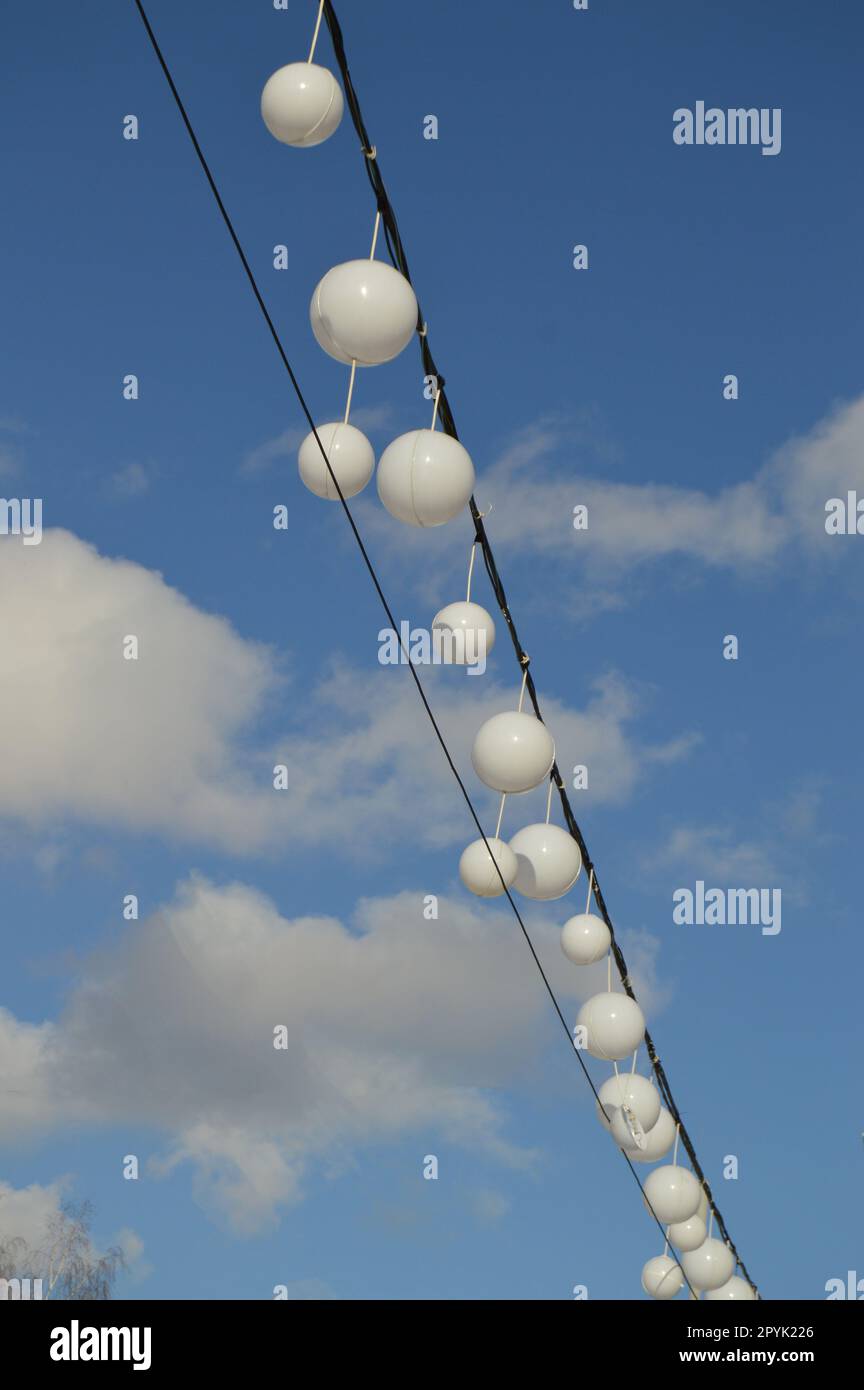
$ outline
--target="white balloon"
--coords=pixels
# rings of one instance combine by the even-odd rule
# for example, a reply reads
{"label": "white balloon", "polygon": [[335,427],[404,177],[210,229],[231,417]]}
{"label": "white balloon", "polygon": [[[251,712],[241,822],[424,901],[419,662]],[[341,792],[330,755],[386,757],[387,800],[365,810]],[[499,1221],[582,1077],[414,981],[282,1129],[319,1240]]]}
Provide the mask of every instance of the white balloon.
{"label": "white balloon", "polygon": [[411,286],[402,274],[382,261],[365,259],[342,263],[330,269],[317,285],[310,304],[310,322],[318,343],[332,358],[350,365],[353,360],[360,366],[373,366],[392,360],[403,350],[415,332],[418,314],[417,301]]}
{"label": "white balloon", "polygon": [[[637,1003],[624,993],[605,992],[594,995],[583,1004],[577,1017],[577,1026],[586,1028],[586,1049],[592,1056],[610,1061],[620,1060],[634,1052],[642,1041],[645,1029],[645,1019]],[[516,885],[518,889],[519,880],[517,876]]]}
{"label": "white balloon", "polygon": [[670,1242],[675,1248],[683,1253],[696,1250],[704,1243],[707,1237],[707,1228],[705,1222],[698,1212],[686,1221],[675,1223],[669,1226],[667,1230],[667,1235]]}
{"label": "white balloon", "polygon": [[667,1108],[661,1106],[660,1114],[657,1121],[646,1136],[646,1146],[641,1150],[628,1144],[622,1146],[631,1160],[646,1163],[655,1162],[666,1155],[674,1142],[676,1134],[676,1123]]}
{"label": "white balloon", "polygon": [[624,1107],[631,1113],[646,1136],[657,1122],[661,1108],[660,1098],[655,1086],[644,1076],[635,1073],[623,1074],[608,1077],[600,1088],[595,1108],[599,1119],[604,1128],[612,1132],[618,1143],[628,1147],[634,1143],[631,1128],[626,1112],[622,1114]]}
{"label": "white balloon", "polygon": [[322,143],[337,129],[342,117],[344,106],[342,91],[333,74],[326,68],[311,63],[299,62],[284,66],[273,73],[265,85],[261,99],[261,114],[270,133],[281,142],[296,147],[311,147]]}
{"label": "white balloon", "polygon": [[[316,427],[318,435],[343,494],[346,499],[357,495],[368,483],[374,471],[375,461],[373,448],[365,435],[353,426],[342,422],[330,422]],[[314,434],[310,432],[301,444],[298,456],[299,474],[305,486],[317,496],[329,500],[339,500],[339,496]]]}
{"label": "white balloon", "polygon": [[660,1255],[648,1260],[643,1269],[641,1279],[643,1290],[651,1297],[661,1300],[669,1300],[677,1296],[684,1284],[684,1278],[680,1267],[669,1255]]}
{"label": "white balloon", "polygon": [[555,755],[554,743],[545,725],[533,713],[510,710],[491,717],[480,728],[473,742],[471,760],[475,771],[484,784],[500,792],[516,793],[533,789],[549,775]]}
{"label": "white balloon", "polygon": [[521,894],[531,899],[544,901],[560,898],[573,886],[580,873],[582,861],[578,844],[566,830],[552,824],[537,823],[526,826],[512,837],[510,844],[518,860],[518,870],[514,885]]}
{"label": "white balloon", "polygon": [[715,1238],[709,1238],[695,1250],[682,1255],[681,1262],[688,1281],[695,1290],[715,1290],[726,1284],[734,1272],[735,1264],[734,1256],[724,1242]]}
{"label": "white balloon", "polygon": [[518,868],[515,856],[507,843],[494,837],[488,837],[489,850],[482,839],[477,839],[466,847],[460,858],[459,871],[462,881],[470,891],[481,897],[495,897],[503,894],[504,887],[494,865],[498,865],[507,887],[512,886]]}
{"label": "white balloon", "polygon": [[578,965],[589,965],[603,958],[611,947],[611,934],[605,922],[599,917],[590,913],[581,913],[573,916],[566,921],[562,929],[561,940],[562,949],[570,961]]}
{"label": "white balloon", "polygon": [[727,1282],[715,1289],[710,1289],[705,1292],[705,1301],[724,1301],[728,1300],[741,1301],[756,1301],[756,1295],[751,1285],[744,1279],[738,1276],[732,1276]]}
{"label": "white balloon", "polygon": [[495,624],[487,610],[475,603],[468,601],[457,601],[446,606],[437,613],[432,623],[432,632],[440,631],[443,635],[442,656],[445,664],[473,664],[480,657],[488,656],[495,643]]}
{"label": "white balloon", "polygon": [[475,474],[471,457],[459,441],[439,431],[419,429],[400,436],[387,446],[380,459],[377,477],[378,494],[384,507],[397,519],[411,525],[429,527],[443,525],[459,514],[467,504],[474,488]]}
{"label": "white balloon", "polygon": [[[679,1165],[665,1165],[652,1171],[647,1177],[644,1186],[645,1200],[663,1225],[688,1221],[696,1213],[699,1203],[700,1186],[693,1172]],[[689,1278],[686,1262],[686,1257],[682,1257],[682,1264]]]}

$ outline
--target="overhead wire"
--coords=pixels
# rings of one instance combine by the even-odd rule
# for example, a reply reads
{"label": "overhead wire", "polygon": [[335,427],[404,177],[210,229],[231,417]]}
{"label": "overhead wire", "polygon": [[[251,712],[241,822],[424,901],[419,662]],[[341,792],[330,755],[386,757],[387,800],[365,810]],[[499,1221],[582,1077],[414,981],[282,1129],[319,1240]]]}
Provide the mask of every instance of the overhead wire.
{"label": "overhead wire", "polygon": [[[360,533],[318,433],[314,420],[273,320],[141,0],[133,0],[259,308],[334,485],[367,570],[394,632],[399,628]],[[391,261],[411,283],[407,260],[394,212],[381,175],[376,149],[370,142],[349,71],[341,30],[330,0],[323,0],[323,9],[343,81],[346,99],[361,145]],[[520,912],[502,876],[470,796],[447,745],[416,668],[400,637],[407,664],[438,742],[491,859],[555,1011],[598,1104],[599,1095],[528,932]],[[527,655],[521,646],[482,518],[473,496],[469,504],[475,527],[475,540],[481,547],[489,580],[509,631],[537,718],[542,718]],[[646,1048],[661,1091],[723,1237],[749,1283],[755,1289],[725,1227],[685,1129],[655,1049],[646,1028]],[[596,872],[569,803],[556,763],[550,773],[559,792],[568,828],[579,846],[586,869],[592,876],[597,904],[610,931],[613,952],[625,991],[635,999],[626,964],[596,879]],[[429,346],[427,325],[419,312],[417,327],[425,373],[435,378],[439,395],[438,416],[445,432],[458,439],[455,421]],[[667,1231],[645,1195],[643,1184],[627,1152],[618,1146],[665,1241]],[[696,1296],[682,1267],[682,1274],[692,1295]]]}

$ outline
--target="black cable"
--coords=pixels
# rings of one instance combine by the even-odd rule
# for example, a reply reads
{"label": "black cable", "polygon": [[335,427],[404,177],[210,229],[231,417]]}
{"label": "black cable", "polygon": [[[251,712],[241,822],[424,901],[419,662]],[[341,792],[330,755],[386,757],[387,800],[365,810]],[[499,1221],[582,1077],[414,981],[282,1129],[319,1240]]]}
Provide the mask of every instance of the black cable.
{"label": "black cable", "polygon": [[[341,28],[331,0],[324,0],[324,10],[353,123],[360,138],[369,177],[387,234],[387,245],[393,263],[411,284],[411,278],[394,211],[387,193],[376,152],[369,138],[349,69]],[[536,715],[542,721],[541,709],[529,667],[529,658],[523,649],[511,614],[481,513],[473,496],[469,504],[475,527],[475,537],[482,550],[485,565],[495,597],[508,629],[520,667],[527,674],[526,687]],[[721,1233],[747,1280],[758,1293],[730,1236],[697,1157],[650,1034],[646,1028],[645,1037],[646,1049],[662,1095],[679,1129],[681,1140],[705,1192]],[[595,900],[612,938],[612,949],[625,991],[635,1000],[626,960],[615,937],[614,929],[587,846],[572,809],[557,764],[553,764],[551,774],[558,789],[567,828],[579,845],[586,871],[594,874]],[[424,375],[435,377],[439,391],[438,414],[445,432],[458,439],[455,421],[444,389],[445,381],[435,365],[418,297],[418,326]]]}
{"label": "black cable", "polygon": [[[360,534],[316,429],[314,421],[249,263],[218,189],[170,71],[143,6],[140,0],[134,0],[152,47],[160,65],[210,188],[272,338],[277,348],[281,360],[288,374],[299,403],[317,443],[362,556],[365,565],[394,632],[399,630],[396,622]],[[355,125],[362,140],[367,167],[385,230],[385,238],[391,258],[409,281],[407,262],[393,211],[381,178],[374,150],[370,145],[348,70],[339,26],[329,0],[325,0],[324,10],[331,33],[345,84],[346,95]],[[540,961],[518,908],[512,897],[490,848],[487,838],[467,790],[449,751],[429,702],[417,671],[400,638],[400,645],[423,704],[439,743],[502,884],[504,892],[515,915],[556,1013],[567,1035],[569,1045],[574,1046],[571,1031]],[[483,525],[481,516],[472,497],[471,508],[477,530],[477,539],[483,549],[485,563],[503,613],[510,629],[517,653],[521,652],[513,622],[506,605],[506,600]],[[443,388],[443,379],[437,374],[426,339],[426,326],[420,314],[418,322],[424,366],[428,360],[429,374],[436,376],[439,388]],[[643,1185],[626,1151],[620,1149],[645,1201],[647,1207],[665,1240],[666,1231],[645,1195]],[[456,437],[455,423],[442,389],[439,399],[439,415],[448,427],[445,431]],[[579,843],[587,873],[593,871],[582,838],[571,812],[567,825]],[[623,957],[614,940],[612,926],[596,885],[595,877],[595,894],[613,938],[613,948],[618,966],[622,969]],[[527,669],[528,658],[523,653],[520,659],[525,669],[526,681],[536,713],[540,717],[533,681]],[[598,1093],[578,1048],[574,1048],[577,1058],[596,1100],[600,1103]],[[722,1221],[713,1203],[707,1183],[694,1160],[694,1168],[702,1179],[702,1186],[718,1220]],[[551,775],[554,779],[564,800],[566,796],[558,772],[557,765],[553,765]],[[626,964],[621,976],[627,992],[634,998],[633,992],[625,975]],[[648,1051],[657,1072],[652,1046]],[[682,1268],[682,1274],[689,1289],[694,1292]],[[737,1259],[737,1253],[729,1240],[730,1249]],[[696,1159],[689,1147],[690,1159]],[[744,1264],[738,1258],[738,1263],[744,1271]],[[680,1132],[683,1141],[684,1133],[682,1124]],[[646,1029],[646,1045],[649,1040]]]}

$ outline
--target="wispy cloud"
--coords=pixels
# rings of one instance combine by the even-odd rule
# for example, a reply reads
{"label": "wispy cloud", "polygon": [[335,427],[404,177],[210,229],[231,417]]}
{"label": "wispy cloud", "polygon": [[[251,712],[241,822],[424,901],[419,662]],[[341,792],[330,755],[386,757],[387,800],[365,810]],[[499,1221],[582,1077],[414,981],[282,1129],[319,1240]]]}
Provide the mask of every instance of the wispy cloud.
{"label": "wispy cloud", "polygon": [[[482,1153],[506,1170],[532,1168],[536,1156],[508,1138],[503,1088],[542,1085],[542,1061],[549,1039],[547,999],[532,976],[534,966],[508,911],[442,896],[437,922],[425,921],[421,890],[360,902],[349,928],[331,917],[285,918],[264,895],[238,882],[221,888],[198,877],[186,882],[166,909],[130,929],[107,951],[81,961],[64,1010],[58,1019],[35,1027],[0,1009],[0,1040],[7,1082],[26,1092],[26,1103],[0,1087],[0,1132],[23,1139],[70,1127],[80,1130],[131,1124],[152,1128],[165,1137],[156,1175],[191,1164],[200,1204],[244,1235],[271,1227],[281,1209],[301,1199],[310,1165],[409,1134],[432,1134]],[[536,951],[563,1006],[575,1015],[580,1001],[605,985],[605,965],[574,971],[562,954],[557,926],[527,914]],[[649,1016],[658,1003],[653,954],[644,943],[631,953],[637,987]],[[494,1220],[501,1213],[500,1202],[485,1200],[478,1214]],[[285,1046],[273,1046],[282,1028]]]}

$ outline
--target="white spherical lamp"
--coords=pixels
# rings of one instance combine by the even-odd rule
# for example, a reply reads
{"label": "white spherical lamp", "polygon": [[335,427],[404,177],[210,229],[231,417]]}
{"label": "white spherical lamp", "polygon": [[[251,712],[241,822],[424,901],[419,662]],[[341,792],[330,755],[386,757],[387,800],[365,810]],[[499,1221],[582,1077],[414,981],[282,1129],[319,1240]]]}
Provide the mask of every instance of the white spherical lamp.
{"label": "white spherical lamp", "polygon": [[734,1256],[724,1242],[715,1238],[706,1239],[697,1249],[682,1255],[682,1266],[688,1281],[695,1290],[714,1290],[727,1283],[733,1274],[735,1265]]}
{"label": "white spherical lamp", "polygon": [[473,664],[490,653],[495,643],[495,624],[490,614],[481,605],[468,601],[457,601],[446,606],[437,613],[432,623],[433,637],[436,632],[441,634],[441,647],[443,664]]}
{"label": "white spherical lamp", "polygon": [[343,363],[371,366],[391,361],[406,347],[417,326],[418,308],[413,289],[402,274],[384,262],[367,259],[347,262],[333,267],[317,285],[310,304],[310,320],[317,342],[330,356]]}
{"label": "white spherical lamp", "polygon": [[707,1237],[707,1228],[705,1222],[698,1213],[685,1221],[672,1224],[667,1228],[667,1235],[670,1242],[676,1249],[683,1253],[696,1250],[704,1243]]}
{"label": "white spherical lamp", "polygon": [[646,1135],[656,1123],[661,1109],[659,1094],[648,1078],[635,1073],[610,1076],[600,1087],[596,1107],[597,1114],[603,1127],[611,1131],[619,1144],[629,1145],[634,1143],[631,1118]]}
{"label": "white spherical lamp", "polygon": [[[349,424],[341,422],[331,422],[316,427],[317,433],[345,499],[350,498],[358,494],[368,483],[374,471],[375,459],[371,444],[363,433]],[[298,454],[299,475],[306,487],[317,496],[329,500],[339,500],[339,495],[314,433],[310,432],[301,444]]]}
{"label": "white spherical lamp", "polygon": [[562,897],[575,883],[581,869],[581,854],[577,844],[570,834],[560,827],[550,824],[538,823],[524,827],[513,836],[510,843],[519,864],[514,886],[523,896],[535,900],[546,901]]}
{"label": "white spherical lamp", "polygon": [[[698,1181],[690,1170],[678,1165],[666,1165],[652,1171],[645,1180],[644,1189],[646,1203],[663,1225],[688,1221],[698,1210],[700,1189]],[[687,1269],[682,1258],[686,1274]]]}
{"label": "white spherical lamp", "polygon": [[641,1280],[643,1289],[650,1297],[660,1300],[669,1300],[675,1298],[684,1285],[684,1277],[680,1267],[669,1255],[660,1255],[649,1260],[643,1268]]}
{"label": "white spherical lamp", "polygon": [[474,488],[475,474],[471,457],[459,441],[439,431],[419,429],[397,437],[384,451],[379,462],[377,485],[381,502],[390,514],[404,523],[420,527],[433,527],[445,524],[459,514],[467,504]]}
{"label": "white spherical lamp", "polygon": [[[486,845],[482,839],[476,840],[467,846],[461,856],[459,866],[460,877],[467,888],[478,896],[490,898],[502,895],[513,883],[518,867],[515,855],[507,843],[495,837],[489,837]],[[495,865],[500,869],[500,877]],[[505,881],[502,885],[501,875]]]}
{"label": "white spherical lamp", "polygon": [[332,73],[326,68],[310,63],[299,62],[283,66],[272,74],[265,85],[261,99],[261,114],[270,133],[280,142],[299,148],[316,146],[333,134],[341,121],[344,105],[341,88]]}
{"label": "white spherical lamp", "polygon": [[545,725],[530,712],[510,710],[491,717],[479,729],[472,748],[471,759],[475,771],[483,783],[497,791],[512,793],[527,791],[539,785],[549,775],[555,755],[554,743]]}
{"label": "white spherical lamp", "polygon": [[611,944],[611,934],[605,922],[599,917],[590,913],[582,913],[569,918],[562,929],[561,940],[562,949],[570,961],[578,965],[589,965],[603,958],[609,951]]}
{"label": "white spherical lamp", "polygon": [[586,1031],[585,1049],[593,1056],[607,1061],[620,1060],[634,1052],[640,1046],[645,1030],[645,1021],[640,1006],[625,993],[605,992],[590,997],[582,1006],[577,1017],[577,1027],[584,1027]]}
{"label": "white spherical lamp", "polygon": [[756,1301],[756,1294],[751,1285],[743,1278],[734,1275],[717,1289],[710,1289],[705,1292],[705,1301]]}
{"label": "white spherical lamp", "polygon": [[640,1149],[630,1144],[622,1145],[632,1162],[653,1163],[664,1157],[672,1146],[676,1135],[676,1124],[671,1114],[665,1107],[661,1107],[658,1119],[646,1136],[645,1148]]}

